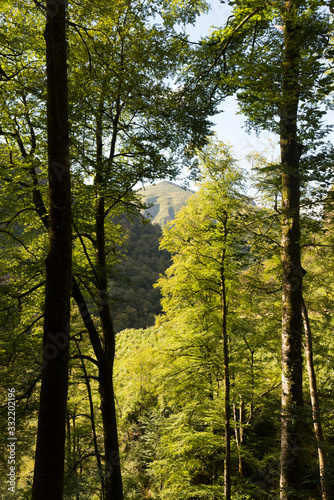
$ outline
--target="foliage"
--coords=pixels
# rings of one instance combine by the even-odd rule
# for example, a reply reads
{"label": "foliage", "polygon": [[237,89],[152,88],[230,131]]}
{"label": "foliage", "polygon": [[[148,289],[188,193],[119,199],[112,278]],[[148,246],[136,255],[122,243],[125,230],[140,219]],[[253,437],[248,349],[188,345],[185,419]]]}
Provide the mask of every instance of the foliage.
{"label": "foliage", "polygon": [[[279,459],[279,333],[281,328],[279,207],[281,196],[280,162],[261,153],[252,157],[259,195],[256,206],[244,193],[244,175],[225,144],[213,143],[204,148],[211,126],[206,116],[213,114],[222,97],[236,92],[241,111],[247,114],[249,127],[279,132],[282,51],[281,2],[230,2],[235,8],[225,28],[214,31],[196,47],[197,59],[187,39],[183,22],[194,22],[196,15],[207,8],[205,2],[147,2],[69,2],[68,28],[73,210],[73,272],[80,285],[100,339],[103,331],[98,317],[101,300],[96,273],[96,208],[100,199],[105,199],[106,291],[112,310],[117,343],[115,377],[125,496],[132,500],[222,498],[224,466],[224,400],[221,328],[220,269],[222,249],[226,249],[232,414],[232,498],[277,498]],[[39,2],[1,2],[0,131],[0,178],[2,217],[0,227],[0,319],[1,413],[6,412],[6,388],[15,385],[17,393],[17,464],[19,475],[16,494],[29,499],[32,478],[41,358],[45,256],[47,251],[46,106],[43,28],[45,11]],[[304,1],[300,3],[300,35],[301,48],[298,140],[304,145],[301,160],[302,218],[302,257],[305,270],[304,291],[313,330],[316,368],[331,478],[333,469],[333,391],[330,364],[332,357],[333,247],[331,197],[333,149],[325,140],[329,127],[323,125],[325,110],[332,105],[332,28],[325,2]],[[69,400],[68,405],[65,498],[101,498],[102,484],[99,461],[103,460],[103,442],[96,360],[76,305],[73,301]],[[183,166],[197,167],[197,156],[198,152],[200,188],[165,231],[160,252],[157,248],[160,227],[141,224],[137,215],[143,204],[133,189],[137,182],[174,177]],[[309,494],[318,499],[315,444],[311,435],[311,413],[304,383],[309,484]],[[7,477],[7,450],[2,449],[0,459],[1,477]],[[160,290],[151,286],[169,265],[168,271],[159,281],[163,311],[154,327],[155,317],[161,313]],[[228,234],[225,246],[221,222],[227,214]],[[1,435],[6,436],[6,420],[1,418]],[[6,483],[1,482],[1,496],[6,497]],[[168,251],[174,255],[171,266]]]}
{"label": "foliage", "polygon": [[[176,82],[191,53],[186,42],[176,36],[174,23],[193,19],[205,4],[197,1],[181,20],[178,2],[174,4],[175,10],[168,7],[159,19],[162,3],[148,2],[118,2],[111,5],[87,2],[69,3],[68,22],[68,59],[70,115],[71,119],[74,256],[73,273],[87,292],[87,301],[99,331],[97,316],[100,304],[100,293],[96,281],[96,206],[102,198],[105,202],[105,242],[108,254],[108,273],[117,260],[113,250],[120,246],[123,238],[121,226],[114,223],[114,217],[125,211],[134,213],[141,204],[132,190],[137,181],[175,175],[184,162],[191,164],[192,150],[205,142],[210,125],[206,117],[211,110],[200,97],[195,102],[183,97],[180,105],[181,93],[173,90],[183,82]],[[3,331],[1,353],[9,386],[15,379],[18,392],[25,402],[27,393],[33,402],[32,411],[37,410],[34,391],[40,365],[44,275],[48,221],[46,165],[46,97],[43,29],[44,25],[44,6],[36,1],[28,5],[19,2],[2,2],[1,53],[1,164],[1,202],[5,208],[1,231],[1,245],[12,253],[2,256],[2,286],[7,302],[2,303]],[[61,182],[63,173],[60,165],[55,172]],[[67,495],[75,485],[71,478],[67,486]],[[81,424],[79,416],[75,428],[79,429]],[[75,322],[73,334],[80,326]],[[28,445],[33,448],[33,438]]]}
{"label": "foliage", "polygon": [[[265,305],[260,293],[251,299],[254,289],[251,278],[264,264],[253,264],[251,249],[251,235],[260,220],[256,209],[242,193],[242,173],[236,166],[227,146],[217,143],[209,146],[202,156],[202,170],[203,180],[200,188],[164,233],[162,245],[173,253],[173,263],[159,283],[162,288],[165,315],[158,321],[158,327],[165,333],[163,343],[166,359],[161,376],[161,382],[167,403],[171,408],[162,439],[163,458],[152,465],[153,470],[163,475],[164,483],[162,498],[171,498],[176,495],[186,498],[211,498],[212,494],[221,495],[224,457],[223,364],[220,292],[221,253],[223,249],[222,227],[223,217],[227,215],[226,266],[225,270],[228,302],[228,329],[230,340],[232,400],[238,408],[240,397],[244,410],[241,424],[246,436],[251,435],[263,413],[261,394],[276,394],[272,400],[277,409],[279,329],[277,325],[277,309],[273,316],[277,337],[269,337],[264,331],[266,325],[270,328],[270,315],[262,317],[258,312]],[[245,455],[233,445],[233,471],[238,461],[238,453],[245,460],[244,473],[251,485],[256,474],[259,456],[249,448]],[[276,482],[266,485],[266,490],[276,486]],[[262,427],[269,425],[269,419],[265,418]]]}
{"label": "foliage", "polygon": [[125,217],[121,217],[120,222],[126,232],[125,244],[119,248],[121,255],[119,263],[114,266],[110,275],[112,308],[115,328],[116,332],[130,328],[142,328],[153,326],[156,316],[162,312],[160,303],[161,297],[159,290],[153,288],[153,285],[164,272],[170,264],[170,254],[164,250],[159,250],[159,240],[161,236],[161,229],[159,225],[148,223],[143,224],[140,217],[131,222]]}

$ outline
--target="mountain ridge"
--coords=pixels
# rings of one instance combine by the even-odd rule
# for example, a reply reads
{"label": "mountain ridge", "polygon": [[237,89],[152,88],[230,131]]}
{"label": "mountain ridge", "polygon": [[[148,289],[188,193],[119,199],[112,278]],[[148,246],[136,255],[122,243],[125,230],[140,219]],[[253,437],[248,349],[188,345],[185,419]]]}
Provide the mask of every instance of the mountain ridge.
{"label": "mountain ridge", "polygon": [[195,192],[189,189],[186,189],[170,181],[163,181],[156,184],[146,186],[138,191],[142,198],[142,201],[147,205],[153,205],[142,212],[145,218],[150,219],[153,224],[159,224],[162,228],[170,221],[174,219],[177,213],[187,201]]}

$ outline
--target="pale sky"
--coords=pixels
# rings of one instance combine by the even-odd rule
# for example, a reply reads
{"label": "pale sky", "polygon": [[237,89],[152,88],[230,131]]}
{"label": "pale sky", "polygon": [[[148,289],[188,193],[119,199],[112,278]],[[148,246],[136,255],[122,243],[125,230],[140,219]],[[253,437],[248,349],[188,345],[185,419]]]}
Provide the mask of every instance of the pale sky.
{"label": "pale sky", "polygon": [[[231,144],[235,157],[239,159],[243,167],[249,168],[249,163],[245,160],[246,155],[254,151],[262,151],[268,146],[269,142],[278,143],[278,136],[265,131],[261,133],[258,138],[254,133],[248,134],[245,129],[245,119],[243,115],[238,114],[238,107],[236,101],[233,97],[229,97],[220,105],[223,112],[211,118],[211,121],[215,123],[214,130],[219,140],[226,142]],[[195,26],[190,26],[186,29],[190,36],[190,41],[197,41],[202,37],[207,36],[212,28],[220,28],[224,26],[231,11],[231,7],[226,4],[222,4],[217,0],[210,0],[211,9],[208,13],[200,16],[197,21]],[[190,186],[193,190],[194,185]]]}
{"label": "pale sky", "polygon": [[[245,157],[252,152],[262,152],[270,148],[272,155],[279,159],[278,136],[265,131],[261,132],[258,137],[254,132],[248,134],[245,129],[245,120],[244,116],[238,113],[238,107],[236,101],[233,97],[228,97],[220,106],[223,112],[209,119],[215,124],[214,128],[217,138],[223,142],[231,144],[233,151],[234,157],[240,161],[240,165],[249,170],[251,166]],[[207,0],[211,7],[209,12],[198,17],[195,26],[188,26],[187,31],[190,36],[190,40],[195,42],[209,34],[211,29],[224,27],[231,10],[227,3],[222,4],[219,0]],[[333,123],[334,119],[334,111],[330,111],[327,115],[326,123]],[[334,132],[327,137],[334,142]],[[190,189],[197,189],[194,183],[190,183]],[[183,177],[188,177],[187,172],[183,172]],[[176,182],[182,183],[182,179]]]}
{"label": "pale sky", "polygon": [[[240,164],[249,170],[250,166],[245,157],[248,154],[255,151],[260,152],[266,150],[270,144],[277,145],[274,151],[274,156],[279,157],[278,136],[265,131],[262,131],[258,138],[255,133],[247,134],[245,128],[245,120],[242,114],[238,114],[238,108],[235,98],[229,97],[220,105],[224,112],[211,118],[215,125],[214,129],[220,141],[231,143],[235,157],[240,160]],[[209,35],[210,28],[219,28],[224,27],[231,10],[227,3],[222,4],[217,0],[207,0],[211,7],[210,11],[206,14],[201,15],[198,19],[194,27],[190,26],[186,29],[192,41],[197,41],[202,37]],[[329,124],[334,123],[334,111],[329,111],[324,121]],[[334,142],[334,132],[328,135],[328,139]]]}

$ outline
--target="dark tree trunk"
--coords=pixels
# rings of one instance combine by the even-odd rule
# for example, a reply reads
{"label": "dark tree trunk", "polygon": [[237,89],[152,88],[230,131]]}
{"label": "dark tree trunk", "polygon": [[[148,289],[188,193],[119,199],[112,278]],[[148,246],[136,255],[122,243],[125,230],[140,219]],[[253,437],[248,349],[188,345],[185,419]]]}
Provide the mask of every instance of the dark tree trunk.
{"label": "dark tree trunk", "polygon": [[[114,401],[113,382],[112,371],[113,373],[114,349],[114,335],[111,322],[110,325],[111,329],[107,333],[111,338],[103,343],[111,347],[111,351],[106,351],[102,345],[97,330],[91,317],[86,303],[74,278],[72,284],[72,294],[77,304],[83,321],[86,327],[96,356],[99,369],[99,389],[101,401],[101,410],[104,433],[105,463],[105,485],[103,498],[107,500],[123,500],[123,494],[121,472],[119,457],[119,447],[117,433],[116,410]],[[100,314],[104,311],[107,316],[110,314],[106,296],[103,297],[104,304],[101,303]],[[109,324],[109,320],[101,320],[102,324]],[[104,338],[106,334],[104,330],[103,334]]]}
{"label": "dark tree trunk", "polygon": [[[98,446],[98,440],[97,436],[95,419],[93,398],[92,397],[92,393],[89,376],[88,375],[83,357],[80,359],[85,381],[86,385],[89,402],[90,410],[90,417],[92,429],[93,438],[95,455],[96,455],[97,465],[99,472],[100,476],[101,484],[102,495],[104,495],[105,489],[103,468],[101,462],[101,458]],[[76,341],[77,348],[80,356],[82,356],[80,348],[79,342]],[[102,500],[104,500],[104,496],[102,496]]]}
{"label": "dark tree trunk", "polygon": [[96,208],[96,234],[97,256],[97,270],[99,293],[99,312],[103,329],[104,349],[103,355],[98,359],[99,365],[99,388],[101,400],[101,410],[103,423],[105,454],[105,496],[106,500],[123,500],[123,495],[119,454],[119,448],[117,432],[116,410],[114,401],[113,378],[113,367],[115,352],[115,336],[111,317],[107,291],[108,289],[108,282],[106,270],[105,231],[105,220],[104,195],[98,197]]}
{"label": "dark tree trunk", "polygon": [[95,178],[95,184],[97,196],[95,211],[96,249],[96,273],[98,281],[99,299],[99,314],[102,326],[104,347],[103,353],[98,360],[99,364],[99,388],[101,400],[101,410],[103,423],[105,454],[105,500],[123,500],[123,493],[119,453],[119,447],[117,431],[117,424],[113,385],[113,368],[115,353],[115,336],[108,298],[108,282],[106,256],[106,246],[105,223],[106,214],[105,207],[105,187],[102,156],[102,122],[98,120],[96,133],[97,155],[97,172]]}
{"label": "dark tree trunk", "polygon": [[229,356],[229,347],[227,327],[227,300],[226,295],[225,272],[226,245],[227,235],[227,212],[224,212],[222,221],[224,230],[223,239],[223,245],[224,245],[221,257],[220,282],[221,288],[222,325],[223,348],[224,364],[224,399],[225,421],[225,450],[224,473],[224,492],[225,500],[231,500],[231,438],[230,421],[231,415],[230,392]]}
{"label": "dark tree trunk", "polygon": [[314,430],[318,447],[319,467],[320,482],[322,495],[322,500],[331,500],[331,495],[328,483],[328,474],[326,464],[326,455],[324,447],[324,440],[319,406],[317,386],[313,360],[313,350],[311,329],[306,306],[303,297],[302,300],[302,308],[305,337],[305,349],[310,389],[310,393]]}
{"label": "dark tree trunk", "polygon": [[282,240],[282,251],[281,255],[282,267],[282,400],[280,500],[287,500],[300,498],[299,493],[302,487],[301,474],[301,445],[303,404],[302,383],[302,354],[301,350],[302,324],[301,306],[302,300],[302,282],[303,274],[300,257],[300,179],[299,164],[301,148],[297,140],[297,116],[299,97],[299,32],[297,24],[297,4],[295,0],[285,1],[283,9],[284,39],[283,81],[281,107],[280,132],[281,163],[282,177],[282,216],[281,220]]}
{"label": "dark tree trunk", "polygon": [[106,500],[123,500],[123,493],[119,453],[119,446],[117,432],[117,427],[115,401],[114,397],[112,372],[113,368],[113,360],[106,355],[104,361],[100,363],[99,379],[100,383],[101,409],[103,423],[105,454],[105,496]]}
{"label": "dark tree trunk", "polygon": [[68,113],[65,21],[65,1],[47,0],[47,13],[45,34],[47,65],[47,116],[48,138],[49,192],[49,249],[46,261],[46,280],[42,378],[35,465],[32,496],[33,500],[61,500],[63,493],[66,411],[68,380],[68,366],[71,272],[71,201],[69,149]]}

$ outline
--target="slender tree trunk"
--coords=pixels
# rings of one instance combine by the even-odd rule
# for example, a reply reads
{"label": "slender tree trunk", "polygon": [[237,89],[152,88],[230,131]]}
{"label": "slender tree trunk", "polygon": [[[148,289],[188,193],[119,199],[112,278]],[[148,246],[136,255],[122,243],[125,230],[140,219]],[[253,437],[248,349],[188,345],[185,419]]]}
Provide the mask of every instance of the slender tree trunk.
{"label": "slender tree trunk", "polygon": [[99,360],[99,388],[101,400],[101,409],[103,424],[105,452],[105,496],[106,500],[123,500],[123,495],[121,473],[119,455],[119,446],[117,432],[116,410],[115,406],[113,384],[113,366],[115,354],[115,336],[110,311],[108,300],[108,283],[106,269],[105,237],[104,218],[104,198],[100,197],[97,202],[96,215],[97,265],[99,284],[100,299],[99,310],[103,331],[104,343],[104,351],[103,355]]}
{"label": "slender tree trunk", "polygon": [[224,490],[225,500],[231,500],[231,438],[230,421],[231,415],[230,392],[229,356],[229,346],[227,328],[227,305],[225,279],[225,264],[226,250],[227,228],[227,213],[225,210],[223,222],[224,232],[224,246],[221,257],[221,268],[220,272],[221,294],[222,320],[223,353],[224,357],[224,399],[225,421],[225,452],[224,475]]}
{"label": "slender tree trunk", "polygon": [[330,500],[331,496],[327,480],[328,475],[326,465],[326,459],[324,447],[324,442],[319,405],[315,370],[314,369],[312,340],[311,329],[306,306],[303,297],[302,300],[302,309],[305,337],[305,349],[307,364],[307,368],[309,380],[313,422],[316,439],[318,448],[319,466],[320,481],[322,496],[322,500]]}
{"label": "slender tree trunk", "polygon": [[100,371],[99,375],[100,385],[101,407],[104,435],[105,457],[105,496],[106,500],[123,500],[123,493],[121,473],[117,429],[115,401],[113,387],[113,379],[112,374],[113,364],[113,360],[106,356],[104,361],[100,365]]}
{"label": "slender tree trunk", "polygon": [[302,487],[301,474],[301,446],[303,402],[302,385],[302,355],[301,350],[302,322],[301,309],[303,272],[301,267],[300,254],[300,181],[299,164],[301,149],[297,141],[297,116],[299,97],[299,33],[297,23],[297,0],[285,1],[283,9],[284,39],[283,83],[282,90],[280,129],[281,165],[282,175],[282,216],[281,220],[282,240],[281,260],[282,264],[282,406],[281,429],[281,457],[280,500],[298,499]]}
{"label": "slender tree trunk", "polygon": [[234,403],[233,405],[233,409],[235,437],[238,453],[238,474],[243,477],[243,464],[241,452],[241,448],[243,443],[243,435],[244,413],[244,404],[242,401],[242,396],[240,396],[239,410]]}
{"label": "slender tree trunk", "polygon": [[68,362],[71,276],[71,200],[69,150],[67,79],[66,63],[65,4],[62,0],[47,0],[47,13],[45,35],[47,59],[47,116],[48,138],[49,192],[49,248],[46,264],[45,316],[44,323],[42,378],[34,476],[32,496],[33,500],[60,500],[63,495],[66,412],[68,381]]}
{"label": "slender tree trunk", "polygon": [[[102,345],[97,330],[91,317],[86,303],[74,278],[72,284],[72,293],[80,312],[83,321],[86,327],[97,359],[99,370],[99,389],[101,400],[101,410],[104,434],[105,462],[105,481],[104,498],[107,500],[123,500],[123,496],[121,472],[119,457],[119,447],[117,433],[116,410],[114,401],[113,380],[112,376],[114,355],[114,338],[113,329],[106,332],[113,337],[105,342],[105,345],[109,345],[111,349],[107,352]],[[104,297],[104,307],[101,303],[100,313],[105,311],[106,316],[109,316],[106,297]],[[112,328],[112,324],[106,318],[101,324],[108,324]]]}
{"label": "slender tree trunk", "polygon": [[95,177],[95,185],[97,193],[97,198],[95,210],[96,246],[96,273],[98,278],[99,300],[99,313],[102,325],[104,344],[104,351],[102,356],[98,359],[99,365],[99,387],[101,399],[101,409],[103,424],[105,452],[105,500],[123,500],[123,493],[119,453],[119,445],[118,441],[116,411],[114,398],[113,379],[113,368],[115,353],[115,335],[111,315],[108,296],[108,279],[106,269],[106,262],[105,207],[105,185],[103,176],[102,145],[102,123],[98,120],[96,136],[97,150],[97,173]]}
{"label": "slender tree trunk", "polygon": [[[81,364],[84,375],[87,391],[89,401],[90,411],[90,417],[92,429],[94,448],[97,462],[97,466],[99,471],[101,483],[102,496],[102,500],[104,500],[105,487],[104,482],[104,476],[103,471],[98,445],[95,420],[93,399],[92,396],[92,392],[89,379],[84,360],[85,359],[81,358]],[[81,352],[79,342],[75,341],[80,355],[81,357]]]}

